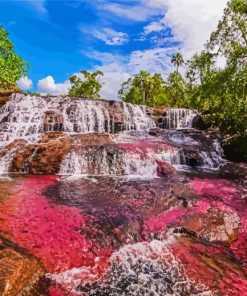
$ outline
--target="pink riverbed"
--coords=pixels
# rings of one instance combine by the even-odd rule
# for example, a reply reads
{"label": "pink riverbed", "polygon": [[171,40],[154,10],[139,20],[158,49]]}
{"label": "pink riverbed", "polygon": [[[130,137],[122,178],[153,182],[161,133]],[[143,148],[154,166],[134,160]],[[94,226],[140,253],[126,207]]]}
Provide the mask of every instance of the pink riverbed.
{"label": "pink riverbed", "polygon": [[[132,287],[135,268],[131,265],[141,252],[146,264],[155,264],[157,272],[167,272],[163,264],[170,264],[172,270],[179,266],[179,272],[172,272],[167,275],[170,279],[169,289],[175,289],[176,278],[186,283],[183,295],[189,295],[194,291],[212,293],[206,295],[247,295],[247,211],[246,202],[242,197],[242,187],[225,179],[212,179],[188,178],[181,192],[186,191],[186,203],[182,202],[181,196],[168,188],[164,187],[164,196],[158,207],[157,200],[152,199],[152,192],[160,191],[163,185],[161,180],[149,192],[140,183],[112,183],[116,188],[115,193],[107,192],[103,185],[97,188],[95,181],[86,183],[87,187],[79,181],[59,180],[58,176],[48,176],[29,176],[12,179],[8,194],[0,202],[0,235],[8,239],[37,258],[45,268],[49,282],[47,291],[52,296],[75,295],[106,295],[106,290],[111,296],[122,287],[116,279],[118,274],[125,277],[121,282],[126,282],[125,289]],[[151,280],[160,287],[160,291],[166,291],[156,276]],[[67,202],[63,186],[77,189],[68,191],[70,196]],[[132,277],[125,271],[132,267]],[[159,253],[156,245],[163,243]],[[173,200],[164,207],[164,203],[169,199]],[[101,189],[104,200],[99,200]],[[170,186],[177,186],[175,179]],[[118,256],[125,252],[123,257]],[[57,194],[57,199],[52,197]],[[148,256],[147,249],[151,252]],[[233,221],[235,226],[231,228]]]}

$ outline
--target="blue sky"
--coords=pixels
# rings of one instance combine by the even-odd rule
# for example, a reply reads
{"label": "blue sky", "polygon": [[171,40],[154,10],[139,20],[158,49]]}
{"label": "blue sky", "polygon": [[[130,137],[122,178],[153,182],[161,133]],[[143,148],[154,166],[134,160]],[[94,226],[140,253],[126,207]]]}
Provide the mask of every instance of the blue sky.
{"label": "blue sky", "polygon": [[174,69],[169,60],[174,52],[181,51],[186,58],[200,50],[219,20],[227,1],[221,0],[196,0],[76,0],[0,0],[0,23],[9,31],[11,40],[15,43],[16,52],[31,64],[28,77],[22,78],[19,83],[22,88],[30,88],[45,93],[60,94],[66,92],[69,86],[68,77],[73,74],[77,73],[82,69],[94,70],[99,69],[105,72],[102,96],[108,98],[115,98],[117,90],[122,82],[142,69],[152,72],[158,72],[165,76]]}

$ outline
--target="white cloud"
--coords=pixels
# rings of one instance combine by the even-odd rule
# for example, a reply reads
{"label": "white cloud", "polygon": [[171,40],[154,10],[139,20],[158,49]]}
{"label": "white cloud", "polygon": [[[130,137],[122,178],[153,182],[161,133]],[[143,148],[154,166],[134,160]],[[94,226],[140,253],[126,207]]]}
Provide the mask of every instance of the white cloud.
{"label": "white cloud", "polygon": [[[152,39],[154,48],[146,50],[137,50],[132,52],[128,56],[106,52],[101,52],[93,50],[84,51],[83,53],[92,59],[97,60],[99,64],[91,70],[102,70],[106,75],[101,79],[104,83],[101,94],[105,99],[116,99],[118,90],[123,82],[141,70],[145,70],[152,73],[157,72],[165,76],[171,71],[173,67],[170,62],[172,54],[180,50],[186,59],[196,52],[201,50],[204,44],[210,36],[210,34],[216,27],[219,20],[222,16],[227,0],[139,0],[133,1],[134,5],[127,5],[132,2],[125,0],[123,5],[109,1],[101,1],[101,9],[112,15],[131,21],[141,22],[150,20],[150,23],[144,27],[142,37],[144,37],[154,32]],[[92,31],[95,37],[110,45],[119,44],[126,41],[127,36],[123,33],[107,28],[101,31],[97,30]],[[58,94],[67,92],[69,85],[68,81],[56,84],[51,76],[49,76],[39,81],[38,87],[40,91]],[[164,33],[168,26],[171,28],[174,36],[172,37]],[[164,48],[167,44],[171,44],[174,42],[180,43],[177,45]]]}
{"label": "white cloud", "polygon": [[159,15],[159,12],[155,9],[156,10],[151,9],[145,5],[122,5],[115,3],[112,3],[108,4],[102,5],[102,9],[123,18],[130,20],[137,21],[143,21],[147,20],[150,16],[155,15]]}
{"label": "white cloud", "polygon": [[171,47],[169,48],[156,48],[143,51],[137,50],[139,51],[135,51],[130,55],[129,64],[129,68],[133,70],[133,74],[137,74],[140,70],[145,70],[151,73],[159,73],[165,76],[169,73],[171,65],[170,64],[171,57],[177,49],[175,47]]}
{"label": "white cloud", "polygon": [[202,49],[204,44],[209,38],[211,33],[217,26],[218,22],[223,15],[223,11],[227,3],[227,0],[206,0],[166,0],[167,11],[165,15],[164,20],[168,25],[172,27],[174,34],[175,39],[179,40],[183,42],[182,48],[182,52],[186,58],[192,54]]}
{"label": "white cloud", "polygon": [[108,71],[104,72],[104,76],[100,79],[103,84],[101,91],[101,97],[106,99],[110,99],[114,100],[117,99],[117,95],[118,91],[121,87],[122,83],[126,81],[130,76],[128,73],[124,72],[123,73],[116,71],[110,71],[106,69]]}
{"label": "white cloud", "polygon": [[18,87],[23,90],[27,90],[31,88],[32,88],[33,84],[31,79],[30,79],[26,76],[22,76],[17,82]]}
{"label": "white cloud", "polygon": [[143,34],[145,35],[149,35],[149,34],[154,32],[158,32],[162,31],[165,27],[165,25],[161,22],[153,22],[148,25],[144,27],[144,31]]}
{"label": "white cloud", "polygon": [[99,65],[95,66],[93,70],[100,70],[104,72],[104,76],[100,79],[104,83],[101,94],[103,98],[110,99],[117,99],[117,93],[120,88],[122,83],[132,76],[136,75],[140,70],[144,70],[148,71],[153,74],[157,72],[165,76],[169,73],[171,65],[170,62],[171,56],[176,50],[176,48],[155,48],[150,50],[140,51],[135,51],[131,53],[128,57],[114,54],[98,52],[96,51],[90,53],[90,57],[98,61]]}
{"label": "white cloud", "polygon": [[[174,36],[173,41],[181,41],[181,50],[186,59],[194,53],[201,50],[206,41],[209,39],[211,33],[216,27],[223,14],[223,11],[227,4],[228,0],[146,0],[132,1],[133,5],[127,5],[131,3],[129,2],[122,4],[112,2],[102,5],[103,9],[107,9],[110,13],[122,18],[128,19],[134,21],[147,21],[151,18],[156,17],[155,23],[154,20],[144,27],[143,36],[147,35],[153,32],[160,33],[162,29],[168,26],[172,29]],[[157,16],[160,16],[160,20],[157,20]],[[161,43],[157,42],[157,46]]]}
{"label": "white cloud", "polygon": [[[162,25],[165,30],[165,25],[170,27],[174,35],[173,40],[181,42],[181,51],[185,58],[189,58],[194,53],[202,50],[203,46],[209,38],[211,33],[217,26],[218,22],[223,15],[223,11],[227,4],[227,0],[185,0],[147,0],[145,5],[154,9],[158,7],[163,11],[163,17],[158,21],[152,22],[144,28],[143,34],[149,34],[153,32],[158,32],[162,31]],[[161,44],[157,41],[157,45]]]}
{"label": "white cloud", "polygon": [[46,1],[47,0],[26,0],[28,3],[29,4],[34,8],[40,13],[45,14],[48,12],[46,6],[45,7]]}
{"label": "white cloud", "polygon": [[38,92],[42,93],[40,94],[45,94],[58,95],[67,94],[68,91],[70,87],[70,83],[67,79],[65,82],[61,83],[55,83],[54,79],[52,76],[48,76],[38,81]]}
{"label": "white cloud", "polygon": [[118,32],[110,28],[104,28],[104,29],[100,31],[98,30],[94,30],[93,32],[93,36],[98,39],[101,40],[108,45],[121,45],[128,42],[129,39],[128,34],[122,32]]}
{"label": "white cloud", "polygon": [[93,71],[98,70],[102,71],[105,75],[99,79],[103,84],[101,91],[101,97],[107,99],[113,99],[111,100],[117,99],[117,93],[120,88],[122,83],[127,80],[130,76],[127,69],[128,59],[124,56],[117,54],[107,53],[95,51],[90,51],[86,52],[82,52],[89,57],[99,62],[99,64],[92,69]]}
{"label": "white cloud", "polygon": [[107,52],[102,52],[94,50],[89,50],[87,51],[81,51],[81,53],[92,59],[99,61],[100,61],[101,65],[103,65],[114,64],[115,62],[120,63],[125,63],[127,62],[127,58],[124,56],[119,54]]}

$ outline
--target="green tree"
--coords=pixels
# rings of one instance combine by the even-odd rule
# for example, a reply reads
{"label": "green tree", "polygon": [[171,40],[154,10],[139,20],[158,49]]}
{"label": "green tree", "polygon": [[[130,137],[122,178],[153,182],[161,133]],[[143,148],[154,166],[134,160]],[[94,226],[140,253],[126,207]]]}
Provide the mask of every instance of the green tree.
{"label": "green tree", "polygon": [[228,2],[222,20],[220,20],[216,30],[212,33],[206,47],[208,51],[213,52],[226,58],[228,63],[236,63],[240,66],[246,66],[247,52],[247,4],[246,0],[232,0]]}
{"label": "green tree", "polygon": [[169,99],[167,103],[167,106],[172,107],[189,107],[188,104],[186,97],[186,92],[187,84],[185,80],[181,74],[176,71],[169,74],[167,82],[166,87],[166,92]]}
{"label": "green tree", "polygon": [[179,71],[179,67],[183,65],[184,61],[183,57],[182,57],[181,53],[177,52],[179,53],[176,53],[176,55],[173,55],[173,56],[171,60],[171,61],[174,65],[175,67],[176,65],[176,70],[177,74]]}
{"label": "green tree", "polygon": [[129,78],[126,82],[123,83],[121,88],[118,93],[119,97],[124,101],[136,104],[145,104],[151,106],[156,106],[161,104],[166,101],[165,82],[160,74],[156,74],[152,75],[145,71],[140,71],[140,73],[133,78]]}
{"label": "green tree", "polygon": [[8,37],[9,35],[7,31],[0,24],[0,90],[4,91],[16,87],[16,81],[22,76],[26,74],[27,70],[27,63],[16,54],[14,50],[14,46],[12,42],[13,41],[10,41]]}
{"label": "green tree", "polygon": [[91,72],[84,70],[83,70],[79,73],[83,74],[83,78],[78,77],[77,75],[73,75],[73,76],[69,78],[71,85],[72,85],[69,91],[69,95],[74,96],[84,97],[85,98],[97,99],[101,98],[99,93],[102,87],[102,85],[98,78],[104,74],[100,71]]}
{"label": "green tree", "polygon": [[[218,25],[216,30],[211,34],[210,38],[202,52],[193,56],[191,60],[187,63],[188,67],[186,75],[188,79],[188,88],[187,88],[190,104],[203,113],[208,115],[204,117],[214,126],[219,127],[221,132],[224,134],[226,139],[230,139],[242,149],[239,153],[245,156],[247,162],[247,65],[247,4],[246,0],[231,0],[228,3],[223,16]],[[225,65],[219,69],[218,63],[220,57],[225,59]]]}

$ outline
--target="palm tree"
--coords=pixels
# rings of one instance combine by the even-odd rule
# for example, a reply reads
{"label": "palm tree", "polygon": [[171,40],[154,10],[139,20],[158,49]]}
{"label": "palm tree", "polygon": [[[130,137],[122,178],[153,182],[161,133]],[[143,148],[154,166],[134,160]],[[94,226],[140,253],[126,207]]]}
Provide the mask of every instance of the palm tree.
{"label": "palm tree", "polygon": [[178,52],[175,56],[174,54],[171,60],[171,61],[174,65],[175,67],[176,65],[176,72],[178,73],[179,68],[184,62],[184,60],[181,54],[181,53]]}

